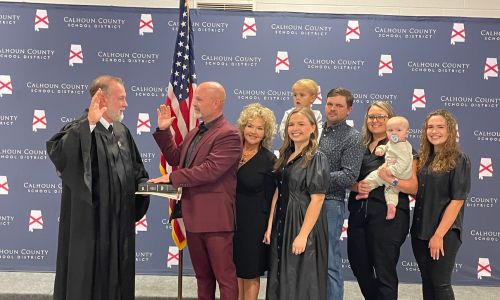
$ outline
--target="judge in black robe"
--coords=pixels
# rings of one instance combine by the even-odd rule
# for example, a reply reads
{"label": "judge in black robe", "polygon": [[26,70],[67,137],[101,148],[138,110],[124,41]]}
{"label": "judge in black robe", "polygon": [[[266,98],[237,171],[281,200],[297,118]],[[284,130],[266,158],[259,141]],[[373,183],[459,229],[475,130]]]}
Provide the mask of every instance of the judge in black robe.
{"label": "judge in black robe", "polygon": [[139,152],[128,129],[120,121],[127,104],[125,98],[125,90],[121,79],[110,76],[99,76],[91,85],[92,104],[81,117],[65,126],[47,142],[47,152],[62,180],[63,189],[61,201],[56,276],[54,290],[54,299],[94,299],[134,299],[135,261],[135,221],[140,220],[148,208],[150,198],[135,194],[138,183],[147,181],[148,175],[144,168]]}

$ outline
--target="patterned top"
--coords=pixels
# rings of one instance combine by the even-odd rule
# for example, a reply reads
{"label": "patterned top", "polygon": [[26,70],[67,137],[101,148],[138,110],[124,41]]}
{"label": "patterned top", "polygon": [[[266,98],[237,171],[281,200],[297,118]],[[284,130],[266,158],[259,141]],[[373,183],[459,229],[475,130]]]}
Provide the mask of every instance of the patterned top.
{"label": "patterned top", "polygon": [[332,200],[344,201],[346,194],[346,188],[356,183],[361,165],[364,151],[361,134],[355,129],[348,125],[344,121],[337,124],[327,127],[326,121],[323,127],[323,131],[319,141],[319,149],[327,156],[330,169],[330,183],[326,195],[327,200]]}

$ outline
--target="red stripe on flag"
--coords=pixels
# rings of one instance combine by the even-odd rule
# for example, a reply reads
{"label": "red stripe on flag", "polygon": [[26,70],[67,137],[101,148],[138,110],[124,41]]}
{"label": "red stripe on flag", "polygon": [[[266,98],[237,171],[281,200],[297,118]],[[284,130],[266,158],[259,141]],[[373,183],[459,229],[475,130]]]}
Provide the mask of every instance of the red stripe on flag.
{"label": "red stripe on flag", "polygon": [[[193,34],[189,8],[186,0],[180,0],[179,23],[187,25],[179,26],[175,43],[171,76],[168,87],[167,95],[165,103],[170,108],[171,114],[176,118],[172,124],[171,129],[175,141],[177,145],[181,144],[186,133],[193,129],[198,123],[191,117],[191,106],[193,94],[196,87],[196,77],[194,59]],[[186,246],[186,238],[184,234],[183,222],[181,218],[172,220],[172,238],[180,250]],[[160,169],[162,173],[166,172],[166,161],[162,154],[160,160]],[[170,200],[169,207],[169,213],[173,208],[173,200]]]}

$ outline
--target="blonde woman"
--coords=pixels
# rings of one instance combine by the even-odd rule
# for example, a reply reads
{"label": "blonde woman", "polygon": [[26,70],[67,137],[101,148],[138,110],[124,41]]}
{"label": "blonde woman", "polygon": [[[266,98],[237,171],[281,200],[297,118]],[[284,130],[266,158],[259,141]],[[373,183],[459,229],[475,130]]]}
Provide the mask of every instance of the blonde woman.
{"label": "blonde woman", "polygon": [[257,299],[260,287],[260,278],[268,268],[269,247],[261,241],[266,230],[268,217],[271,205],[272,196],[276,186],[274,182],[272,171],[276,158],[270,150],[272,140],[275,134],[276,123],[273,111],[255,102],[245,107],[239,117],[237,124],[243,143],[243,152],[240,161],[237,176],[236,201],[236,228],[233,243],[233,258],[235,263],[238,280],[239,300],[253,300]]}
{"label": "blonde woman", "polygon": [[290,112],[285,123],[287,134],[280,150],[280,156],[274,167],[278,185],[273,197],[270,215],[264,241],[271,244],[271,255],[267,286],[267,299],[300,300],[312,299],[317,300],[326,299],[328,244],[328,231],[325,211],[322,209],[326,191],[329,184],[329,168],[328,161],[325,155],[317,150],[318,146],[317,140],[318,130],[313,112],[308,108],[296,108]]}
{"label": "blonde woman", "polygon": [[411,231],[413,252],[420,270],[422,281],[423,299],[455,299],[451,283],[451,277],[455,264],[455,259],[462,241],[461,237],[464,212],[464,204],[470,190],[471,180],[470,160],[467,155],[460,151],[457,141],[457,124],[453,115],[445,110],[437,110],[429,114],[424,123],[421,136],[418,166],[418,190],[415,203],[415,211]]}
{"label": "blonde woman", "polygon": [[[386,102],[379,101],[369,104],[364,120],[363,133],[363,143],[366,147],[363,157],[358,182],[352,186],[348,202],[349,218],[347,252],[351,268],[365,299],[398,299],[398,281],[397,266],[400,254],[400,248],[404,242],[409,231],[410,214],[408,194],[415,194],[417,189],[416,160],[412,161],[412,173],[410,179],[387,177],[385,171],[379,171],[379,176],[393,187],[399,190],[396,216],[392,220],[387,220],[387,206],[383,186],[371,190],[371,185],[364,178],[373,171],[379,169],[385,162],[385,157],[375,155],[375,151],[378,146],[387,144],[387,120],[395,116],[392,106]],[[369,193],[368,198],[360,200],[355,198],[358,193]]]}

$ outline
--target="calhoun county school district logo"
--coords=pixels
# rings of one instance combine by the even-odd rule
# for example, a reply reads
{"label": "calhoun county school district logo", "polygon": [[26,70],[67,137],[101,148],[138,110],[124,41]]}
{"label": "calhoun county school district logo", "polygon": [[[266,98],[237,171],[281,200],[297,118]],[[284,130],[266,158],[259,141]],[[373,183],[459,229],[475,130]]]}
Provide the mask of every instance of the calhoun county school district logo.
{"label": "calhoun county school district logo", "polygon": [[465,31],[464,24],[462,23],[454,23],[453,26],[451,33],[451,37],[450,39],[451,45],[455,45],[455,43],[464,43],[465,41]]}
{"label": "calhoun county school district logo", "polygon": [[75,64],[83,64],[83,57],[84,59],[83,53],[82,46],[78,44],[71,44],[69,54],[69,66],[73,66]]}
{"label": "calhoun county school district logo", "polygon": [[139,35],[143,37],[144,33],[153,33],[154,30],[153,19],[151,15],[152,14],[141,14],[141,16],[139,24]]}
{"label": "calhoun county school district logo", "polygon": [[18,119],[18,115],[0,115],[0,126],[13,126],[17,120]]}
{"label": "calhoun county school district logo", "polygon": [[393,66],[392,57],[390,54],[382,54],[380,58],[378,70],[378,74],[379,76],[383,76],[385,74],[392,74],[393,70]]}
{"label": "calhoun county school district logo", "polygon": [[486,58],[486,61],[484,67],[484,79],[487,80],[491,77],[498,77],[498,74],[499,70],[497,62],[497,58]]}
{"label": "calhoun county school district logo", "polygon": [[275,66],[275,71],[276,73],[280,73],[280,71],[285,71],[290,70],[290,63],[287,51],[277,51],[277,54]]}
{"label": "calhoun county school district logo", "polygon": [[48,15],[47,10],[37,9],[35,15],[34,26],[34,30],[38,32],[41,29],[48,29],[49,27],[49,19]]}
{"label": "calhoun county school district logo", "polygon": [[489,258],[478,258],[477,274],[477,278],[480,279],[482,279],[482,277],[491,277],[492,275],[492,269]]}
{"label": "calhoun county school district logo", "polygon": [[347,235],[348,225],[348,219],[344,219],[344,220],[341,230],[341,234],[339,239],[342,241],[348,237]]}
{"label": "calhoun county school district logo", "polygon": [[349,20],[347,26],[345,35],[346,41],[347,42],[349,43],[352,40],[359,40],[360,38],[360,31],[359,22],[356,20]]}
{"label": "calhoun county school district logo", "polygon": [[318,93],[313,103],[313,105],[316,104],[322,104],[321,86],[318,85]]}
{"label": "calhoun county school district logo", "polygon": [[413,210],[415,206],[415,198],[410,195],[408,196],[409,198],[409,206],[410,210]]}
{"label": "calhoun county school district logo", "polygon": [[31,210],[29,220],[28,230],[31,232],[32,232],[35,230],[39,230],[43,229],[43,224],[42,211],[40,210]]}
{"label": "calhoun county school district logo", "polygon": [[143,232],[147,232],[148,226],[147,220],[147,216],[145,214],[144,217],[140,219],[140,220],[135,223],[135,233],[138,234],[138,232],[142,231]]}
{"label": "calhoun county school district logo", "polygon": [[169,246],[167,257],[167,266],[168,268],[172,268],[173,265],[179,265],[179,248],[175,246]]}
{"label": "calhoun county school district logo", "polygon": [[20,15],[12,14],[0,14],[0,25],[16,25],[17,21],[20,21]]}
{"label": "calhoun county school district logo", "polygon": [[489,195],[473,195],[469,196],[466,202],[466,206],[468,207],[475,208],[485,208],[490,209],[495,207],[498,203],[498,198],[494,197],[492,197]]}
{"label": "calhoun county school district logo", "polygon": [[4,93],[5,95],[7,94],[12,95],[13,93],[13,87],[11,77],[10,75],[0,75],[0,97],[3,97]]}
{"label": "calhoun county school district logo", "polygon": [[137,135],[141,135],[142,132],[150,132],[151,126],[150,120],[149,113],[139,113],[138,116],[136,130],[137,128]]}
{"label": "calhoun county school district logo", "polygon": [[493,177],[493,166],[491,158],[481,158],[479,168],[479,179],[483,181],[484,177]]}
{"label": "calhoun county school district logo", "polygon": [[413,94],[411,105],[411,109],[414,111],[418,108],[425,108],[426,106],[426,101],[425,90],[423,89],[414,89]]}
{"label": "calhoun county school district logo", "polygon": [[47,122],[46,117],[45,110],[38,110],[36,109],[34,110],[32,128],[33,132],[37,132],[38,129],[46,129],[47,127]]}
{"label": "calhoun county school district logo", "polygon": [[255,18],[251,17],[245,17],[243,23],[242,38],[245,39],[248,37],[256,36],[257,32],[257,30]]}
{"label": "calhoun county school district logo", "polygon": [[6,176],[0,176],[0,195],[8,195],[9,191],[8,181]]}

